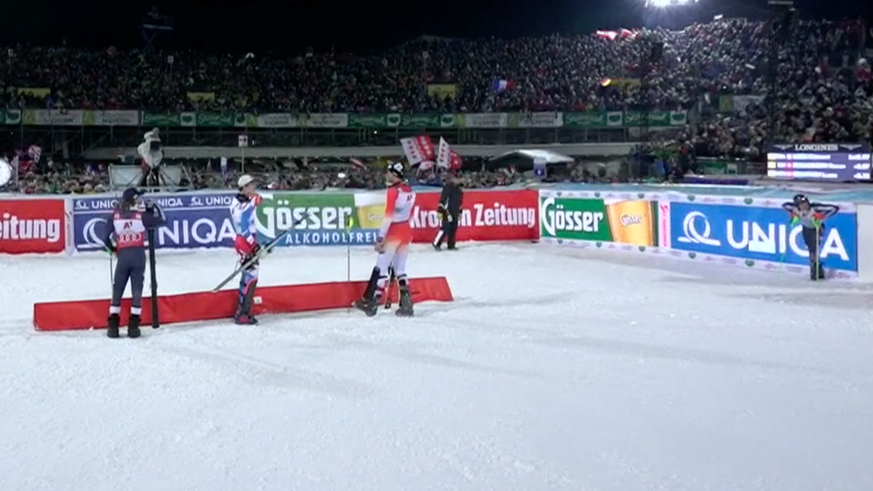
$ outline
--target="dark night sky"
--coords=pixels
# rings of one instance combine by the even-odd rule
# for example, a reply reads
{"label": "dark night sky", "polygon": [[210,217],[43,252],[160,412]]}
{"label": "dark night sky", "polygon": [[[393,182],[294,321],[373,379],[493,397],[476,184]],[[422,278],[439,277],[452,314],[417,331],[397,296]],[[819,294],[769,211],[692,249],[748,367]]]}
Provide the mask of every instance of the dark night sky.
{"label": "dark night sky", "polygon": [[[163,14],[175,17],[176,33],[159,41],[161,47],[212,50],[301,52],[307,45],[318,49],[359,50],[387,46],[424,34],[457,37],[541,35],[551,33],[589,33],[598,28],[635,27],[645,23],[642,0],[446,0],[417,2],[303,1],[178,1],[114,2],[39,0],[7,1],[0,21],[0,44],[24,43],[44,45],[59,44],[63,38],[71,45],[101,47],[136,47],[142,43],[138,29],[139,19],[155,4]],[[794,0],[803,17],[837,18],[864,15],[869,25],[873,24],[873,0]],[[694,13],[701,20],[716,14],[762,16],[767,0],[701,0]],[[671,21],[661,17],[660,23]]]}

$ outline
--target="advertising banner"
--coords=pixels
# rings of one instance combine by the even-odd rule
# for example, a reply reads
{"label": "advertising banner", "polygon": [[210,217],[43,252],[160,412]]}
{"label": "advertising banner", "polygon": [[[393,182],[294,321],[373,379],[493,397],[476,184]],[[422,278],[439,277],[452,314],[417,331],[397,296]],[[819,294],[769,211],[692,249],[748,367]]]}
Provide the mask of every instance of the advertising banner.
{"label": "advertising banner", "polygon": [[19,109],[4,109],[0,108],[0,125],[18,125],[22,123],[21,110]]}
{"label": "advertising banner", "polygon": [[572,245],[579,242],[590,242],[616,244],[635,246],[642,250],[656,245],[657,230],[656,209],[657,204],[646,200],[610,199],[592,199],[568,197],[561,196],[560,192],[543,191],[540,195],[539,211],[541,240],[548,243]]}
{"label": "advertising banner", "polygon": [[140,122],[140,112],[128,110],[87,110],[83,112],[83,124],[87,126],[138,126]]}
{"label": "advertising banner", "polygon": [[402,119],[400,114],[396,113],[367,113],[363,114],[351,113],[348,119],[348,124],[350,128],[361,128],[382,129],[400,126]]}
{"label": "advertising banner", "polygon": [[[458,241],[494,241],[537,240],[539,236],[538,213],[538,191],[515,190],[513,191],[465,191],[457,236]],[[440,220],[438,212],[439,193],[421,193],[417,195],[412,217],[413,241],[419,243],[431,243],[440,227]]]}
{"label": "advertising banner", "polygon": [[385,200],[384,193],[262,193],[263,201],[256,214],[261,241],[270,240],[299,221],[301,222],[286,236],[277,246],[367,245],[376,243],[378,228],[381,226]]}
{"label": "advertising banner", "polygon": [[524,113],[513,113],[509,115],[509,127],[532,128],[552,128],[561,127],[563,122],[563,117],[561,112],[528,112]]}
{"label": "advertising banner", "polygon": [[[233,199],[233,193],[205,193],[192,195],[155,195],[151,199],[163,209],[167,218],[167,224],[156,231],[156,248],[202,248],[231,247],[235,236],[229,209]],[[76,251],[89,251],[102,250],[107,221],[117,205],[117,198],[73,198],[73,244]]]}
{"label": "advertising banner", "polygon": [[24,125],[30,125],[53,126],[79,126],[83,125],[84,117],[84,112],[81,110],[60,110],[38,109],[26,109],[24,112]]}
{"label": "advertising banner", "polygon": [[[660,235],[660,246],[687,253],[692,259],[698,254],[716,255],[743,260],[747,266],[752,267],[756,261],[805,266],[809,265],[808,252],[802,238],[800,226],[792,227],[789,223],[788,214],[780,208],[734,205],[718,205],[678,202],[660,202],[660,214],[670,217]],[[857,249],[857,215],[853,212],[840,212],[825,223],[824,238],[820,247],[823,264],[825,268],[854,272],[858,272]]]}
{"label": "advertising banner", "polygon": [[[265,242],[273,239],[280,233],[300,221],[279,243],[278,247],[298,246],[367,245],[375,243],[383,217],[385,205],[385,191],[355,193],[262,193],[263,200],[256,213],[260,241]],[[167,225],[158,230],[156,248],[202,248],[231,247],[235,233],[229,211],[233,198],[233,193],[204,193],[191,195],[154,195],[153,199],[166,213]],[[539,235],[537,212],[537,191],[470,191],[465,193],[464,208],[459,221],[458,241],[536,240]],[[102,250],[106,224],[117,204],[116,198],[76,198],[72,200],[73,215],[72,220],[73,244],[76,251]],[[439,193],[419,193],[417,197],[411,220],[414,242],[431,242],[440,226],[438,207]],[[59,205],[60,215],[63,219],[63,201],[55,200]]]}
{"label": "advertising banner", "polygon": [[43,200],[0,200],[0,253],[9,254],[44,253],[56,253],[63,252],[66,246],[65,215],[64,201],[60,200],[45,199]]}
{"label": "advertising banner", "polygon": [[244,121],[245,125],[249,127],[262,128],[292,128],[298,126],[298,118],[297,114],[289,113],[274,113],[254,114],[249,113],[236,116],[236,126],[239,126],[239,123]]}
{"label": "advertising banner", "polygon": [[460,124],[460,118],[457,123],[460,126],[470,128],[481,128],[485,129],[496,128],[504,128],[508,126],[508,113],[472,113],[470,114],[463,115],[463,124]]}
{"label": "advertising banner", "polygon": [[307,127],[316,128],[344,128],[348,126],[348,115],[344,113],[312,113],[314,114],[300,115],[298,120]]}

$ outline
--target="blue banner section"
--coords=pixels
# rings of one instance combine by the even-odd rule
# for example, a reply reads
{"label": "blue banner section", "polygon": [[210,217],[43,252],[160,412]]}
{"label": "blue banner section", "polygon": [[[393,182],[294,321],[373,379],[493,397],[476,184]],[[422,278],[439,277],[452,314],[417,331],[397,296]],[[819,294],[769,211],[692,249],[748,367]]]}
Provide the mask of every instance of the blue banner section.
{"label": "blue banner section", "polygon": [[[798,265],[809,265],[809,255],[801,233],[801,226],[791,227],[787,212],[777,208],[766,208],[747,206],[715,205],[675,202],[670,204],[670,247],[675,250],[719,255],[748,260],[757,260]],[[842,212],[827,220],[820,248],[824,267],[829,268],[857,272],[857,214]]]}
{"label": "blue banner section", "polygon": [[[233,193],[200,193],[193,195],[147,195],[150,199],[163,209],[167,218],[167,225],[157,230],[156,248],[232,248],[235,235],[230,212],[230,206],[234,197]],[[104,249],[102,239],[109,219],[117,204],[117,198],[95,197],[91,198],[78,198],[73,200],[73,238],[76,251],[94,251]],[[292,231],[279,243],[278,247],[298,246],[351,245],[372,244],[376,242],[377,231],[359,229],[348,231],[306,229],[304,223],[299,230]],[[259,233],[259,242],[264,243],[273,238]]]}
{"label": "blue banner section", "polygon": [[[235,195],[227,193],[206,193],[193,195],[149,195],[149,198],[164,210],[167,218],[167,225],[157,230],[156,248],[199,248],[232,247],[235,234],[231,221],[229,208]],[[117,203],[116,198],[100,198],[81,198],[73,200],[73,227],[74,243],[77,251],[86,251],[99,250],[103,248],[102,238],[108,221]]]}

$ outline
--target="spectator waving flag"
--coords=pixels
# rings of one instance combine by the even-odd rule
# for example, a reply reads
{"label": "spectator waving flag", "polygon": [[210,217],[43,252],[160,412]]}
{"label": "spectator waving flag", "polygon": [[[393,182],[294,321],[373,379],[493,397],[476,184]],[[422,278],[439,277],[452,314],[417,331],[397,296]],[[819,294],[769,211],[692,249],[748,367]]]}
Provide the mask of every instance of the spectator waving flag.
{"label": "spectator waving flag", "polygon": [[436,163],[438,167],[444,169],[459,170],[462,164],[462,160],[460,157],[442,137],[440,141],[438,154]]}
{"label": "spectator waving flag", "polygon": [[37,145],[32,145],[28,148],[27,153],[31,158],[35,164],[38,164],[41,156],[42,148]]}
{"label": "spectator waving flag", "polygon": [[429,136],[423,135],[412,138],[401,139],[401,145],[405,155],[410,165],[414,165],[424,161],[433,161],[436,155],[434,145]]}
{"label": "spectator waving flag", "polygon": [[495,92],[501,92],[506,90],[511,89],[515,86],[514,82],[503,79],[499,79],[494,81],[492,87]]}
{"label": "spectator waving flag", "polygon": [[18,162],[14,167],[18,169],[20,174],[26,174],[30,172],[33,168],[34,164],[33,157],[27,152],[18,152],[15,158],[15,162]]}

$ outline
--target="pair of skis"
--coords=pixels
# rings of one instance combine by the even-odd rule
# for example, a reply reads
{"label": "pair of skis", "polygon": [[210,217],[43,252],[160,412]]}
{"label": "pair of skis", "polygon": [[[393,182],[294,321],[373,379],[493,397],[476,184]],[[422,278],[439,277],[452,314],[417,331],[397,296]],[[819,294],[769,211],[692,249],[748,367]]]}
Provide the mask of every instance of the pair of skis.
{"label": "pair of skis", "polygon": [[305,220],[305,217],[294,222],[291,227],[288,228],[280,233],[272,240],[260,248],[257,254],[249,258],[245,261],[241,263],[239,267],[219,284],[212,289],[212,293],[216,293],[233,280],[239,274],[250,267],[269,253],[279,244],[282,239],[296,227]]}

